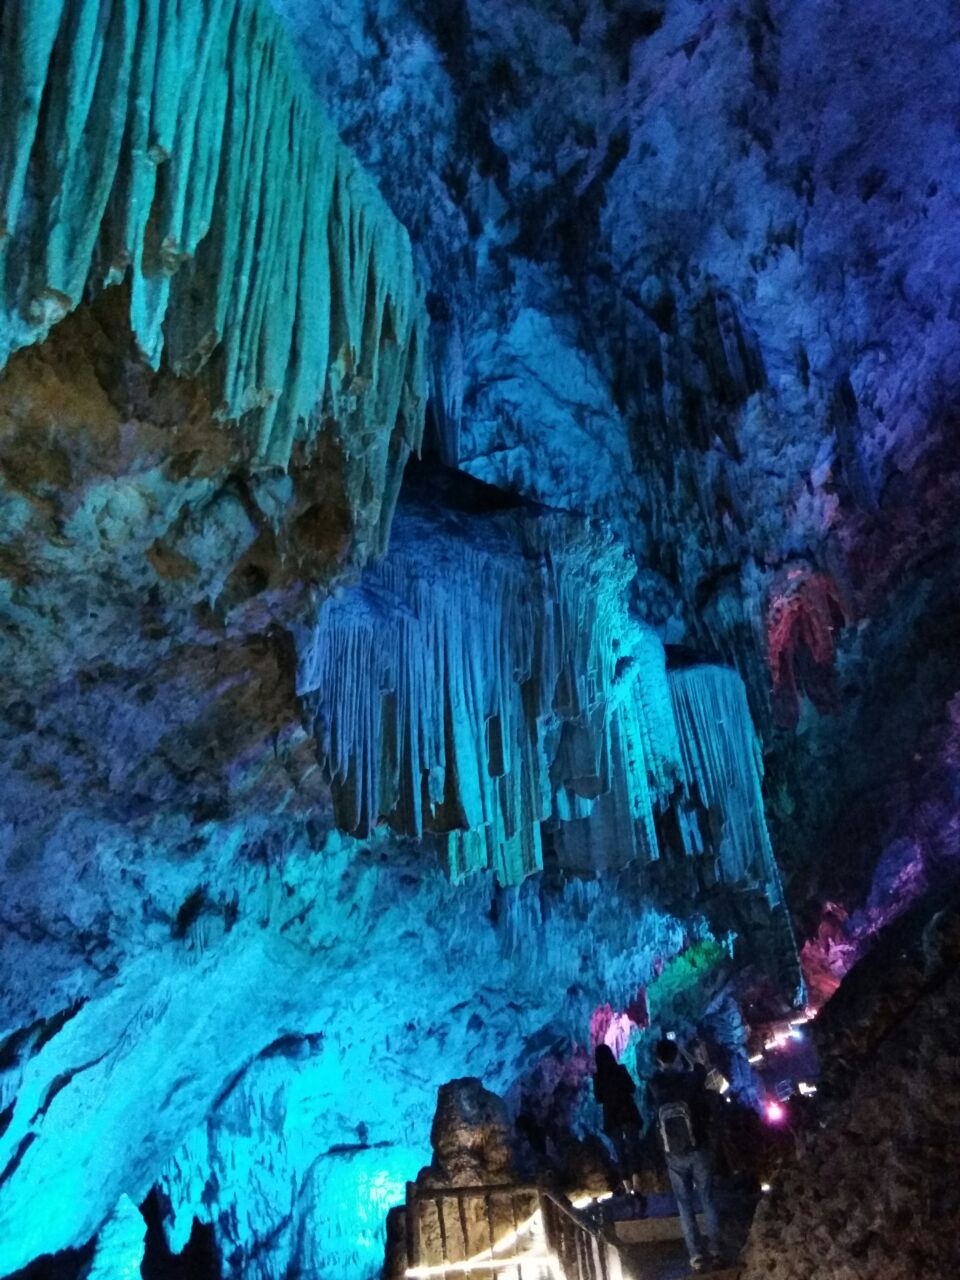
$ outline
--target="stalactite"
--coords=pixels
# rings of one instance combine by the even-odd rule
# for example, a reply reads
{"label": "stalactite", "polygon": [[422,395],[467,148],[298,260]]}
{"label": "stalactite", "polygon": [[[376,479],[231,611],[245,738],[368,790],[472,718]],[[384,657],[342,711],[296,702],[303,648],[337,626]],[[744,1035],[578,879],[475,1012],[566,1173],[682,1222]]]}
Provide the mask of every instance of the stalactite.
{"label": "stalactite", "polygon": [[[300,637],[299,689],[315,715],[315,731],[341,828],[363,835],[385,821],[401,834],[438,836],[454,879],[491,867],[503,884],[515,884],[542,866],[544,831],[560,867],[577,874],[642,865],[662,857],[658,815],[674,815],[680,856],[711,855],[725,884],[762,887],[774,906],[782,897],[763,814],[760,754],[741,679],[733,670],[707,666],[667,674],[664,648],[654,632],[630,615],[624,603],[632,569],[619,548],[573,517],[508,515],[444,525],[439,517],[406,510],[397,520],[391,554],[366,572],[359,589],[323,603],[314,626]],[[709,830],[700,828],[697,806],[710,814]]]}
{"label": "stalactite", "polygon": [[772,907],[782,903],[782,889],[765,821],[761,788],[762,762],[759,741],[751,718],[743,682],[735,671],[715,666],[699,666],[670,673],[670,688],[679,732],[685,789],[720,816],[722,824],[718,854],[720,874],[725,881],[762,886]]}
{"label": "stalactite", "polygon": [[0,103],[6,127],[0,137],[0,368],[13,350],[40,339],[87,294],[130,276],[132,330],[146,358],[156,366],[164,356],[177,374],[206,376],[223,419],[243,420],[254,462],[287,466],[295,440],[310,436],[325,414],[332,417],[352,452],[367,455],[352,503],[369,509],[382,502],[387,524],[406,455],[419,444],[425,399],[425,309],[406,234],[315,102],[276,19],[259,0],[202,0],[181,6],[171,0],[10,0],[0,16]]}
{"label": "stalactite", "polygon": [[771,584],[767,595],[766,626],[769,660],[773,684],[773,708],[776,721],[786,727],[794,728],[799,717],[802,696],[806,695],[822,715],[835,709],[837,698],[835,666],[837,650],[837,633],[851,621],[851,613],[837,583],[829,574],[816,572],[803,565],[793,565],[780,573]]}
{"label": "stalactite", "polygon": [[[365,834],[384,816],[400,831],[420,837],[424,830],[467,832],[467,837],[451,854],[451,870],[458,875],[500,860],[505,881],[513,881],[539,864],[517,838],[522,825],[527,831],[542,814],[522,823],[524,803],[538,791],[536,743],[525,736],[519,682],[532,678],[538,663],[554,661],[548,652],[535,653],[533,607],[522,598],[523,568],[494,550],[480,551],[454,540],[431,542],[429,555],[416,551],[414,530],[408,530],[402,548],[366,575],[360,596],[325,602],[301,666],[301,689],[317,691],[317,724],[341,827]],[[499,832],[496,849],[480,849],[487,827]],[[530,791],[518,780],[527,772]]]}

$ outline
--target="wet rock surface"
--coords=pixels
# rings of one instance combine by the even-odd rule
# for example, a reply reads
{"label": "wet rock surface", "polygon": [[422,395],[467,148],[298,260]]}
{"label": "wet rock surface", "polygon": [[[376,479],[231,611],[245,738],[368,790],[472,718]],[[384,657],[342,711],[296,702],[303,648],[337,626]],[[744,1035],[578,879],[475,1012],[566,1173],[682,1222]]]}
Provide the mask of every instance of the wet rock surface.
{"label": "wet rock surface", "polygon": [[959,33],[946,14],[917,25],[907,4],[885,0],[811,19],[787,3],[628,5],[471,0],[455,6],[275,0],[322,96],[410,229],[434,315],[434,422],[449,460],[505,489],[605,515],[636,550],[643,569],[639,599],[668,640],[719,654],[739,667],[771,753],[770,807],[777,847],[796,883],[796,908],[835,896],[863,902],[882,848],[915,836],[919,809],[950,804],[950,784],[931,785],[922,799],[902,795],[919,787],[960,680],[952,635],[958,585],[955,511],[960,497],[952,390],[958,384],[955,239],[957,148],[948,101]]}

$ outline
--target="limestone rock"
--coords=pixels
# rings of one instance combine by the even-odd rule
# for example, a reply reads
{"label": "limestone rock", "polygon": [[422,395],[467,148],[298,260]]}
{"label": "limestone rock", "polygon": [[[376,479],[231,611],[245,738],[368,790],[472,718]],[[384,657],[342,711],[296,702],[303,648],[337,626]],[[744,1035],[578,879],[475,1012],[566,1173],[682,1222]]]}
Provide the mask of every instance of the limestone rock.
{"label": "limestone rock", "polygon": [[146,1231],[146,1224],[141,1213],[128,1197],[124,1194],[113,1212],[97,1234],[96,1246],[91,1266],[85,1280],[137,1280],[141,1273]]}
{"label": "limestone rock", "polygon": [[156,368],[164,354],[174,372],[195,377],[205,369],[213,402],[224,419],[245,421],[249,456],[258,464],[286,467],[296,440],[309,441],[327,416],[367,455],[366,482],[353,497],[357,505],[377,502],[380,545],[384,545],[404,460],[420,441],[425,400],[425,311],[407,237],[317,104],[298,69],[284,32],[261,0],[202,0],[182,8],[155,0],[143,7],[120,3],[103,12],[94,0],[14,0],[7,12],[0,48],[11,125],[0,146],[0,185],[4,189],[0,251],[0,366],[14,350],[40,339],[86,295],[130,276],[130,325],[148,362]]}
{"label": "limestone rock", "polygon": [[[960,1049],[960,982],[954,962],[938,965],[923,982],[903,982],[902,968],[903,931],[896,946],[864,958],[860,984],[844,985],[834,999],[847,1005],[833,1014],[834,1029],[823,1037],[828,1104],[804,1138],[798,1159],[785,1161],[758,1213],[745,1254],[744,1280],[775,1276],[782,1280],[804,1280],[811,1274],[872,1280],[904,1280],[921,1274],[949,1274],[960,1262],[960,1198],[956,1185],[953,1140],[960,1117],[960,1080],[956,1066]],[[889,983],[899,988],[894,1000],[870,999]],[[859,1018],[849,1017],[859,985]],[[844,1037],[836,1034],[842,1024],[849,1029]]]}
{"label": "limestone rock", "polygon": [[429,1180],[448,1185],[478,1186],[490,1183],[509,1182],[514,1175],[510,1124],[503,1100],[485,1088],[480,1080],[473,1076],[447,1082],[438,1090],[437,1105],[431,1129],[431,1138],[434,1154]]}

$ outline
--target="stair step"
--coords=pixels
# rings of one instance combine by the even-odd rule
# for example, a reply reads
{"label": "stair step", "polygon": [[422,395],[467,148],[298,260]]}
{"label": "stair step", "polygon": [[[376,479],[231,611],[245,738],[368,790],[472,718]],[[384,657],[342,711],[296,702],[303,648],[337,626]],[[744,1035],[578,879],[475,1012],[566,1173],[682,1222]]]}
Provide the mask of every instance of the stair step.
{"label": "stair step", "polygon": [[[618,1220],[614,1224],[617,1238],[626,1244],[635,1244],[683,1239],[679,1216],[661,1216]],[[702,1232],[705,1228],[705,1222],[702,1215],[698,1215],[697,1222]]]}

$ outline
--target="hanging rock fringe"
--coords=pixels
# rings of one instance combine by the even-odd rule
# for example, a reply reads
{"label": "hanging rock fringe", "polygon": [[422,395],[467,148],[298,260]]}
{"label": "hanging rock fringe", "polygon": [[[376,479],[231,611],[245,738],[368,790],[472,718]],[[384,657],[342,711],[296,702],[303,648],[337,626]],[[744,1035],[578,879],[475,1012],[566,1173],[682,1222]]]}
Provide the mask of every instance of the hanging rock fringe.
{"label": "hanging rock fringe", "polygon": [[[656,817],[670,808],[680,816],[702,806],[715,814],[720,843],[712,849],[723,882],[764,887],[772,904],[781,896],[763,812],[759,750],[741,679],[731,670],[710,666],[667,674],[664,649],[655,632],[630,616],[624,603],[633,570],[617,546],[568,516],[487,520],[482,531],[444,528],[436,518],[405,511],[397,516],[390,555],[365,571],[359,590],[323,602],[314,626],[300,637],[299,689],[315,716],[315,731],[341,829],[366,836],[380,821],[415,839],[429,832],[440,835],[453,878],[490,866],[505,885],[517,883],[543,865],[542,833],[548,829],[560,866],[585,873],[647,862],[662,856]],[[694,818],[683,832],[681,856],[708,852]]]}
{"label": "hanging rock fringe", "polygon": [[761,749],[750,714],[743,681],[735,671],[717,666],[701,666],[670,673],[670,689],[681,746],[684,787],[688,794],[697,794],[705,806],[724,815],[718,861],[722,878],[734,883],[750,883],[763,887],[772,907],[783,902],[782,888],[765,821],[761,785],[763,767]]}
{"label": "hanging rock fringe", "polygon": [[383,495],[388,518],[406,456],[420,444],[425,400],[425,307],[406,234],[320,109],[274,16],[257,0],[6,0],[0,16],[0,368],[13,350],[44,338],[52,325],[90,294],[130,276],[132,329],[147,361],[156,368],[163,356],[179,375],[205,374],[223,419],[243,420],[254,462],[286,466],[296,437],[309,438],[324,414],[332,416],[351,449],[369,452],[367,494]]}

